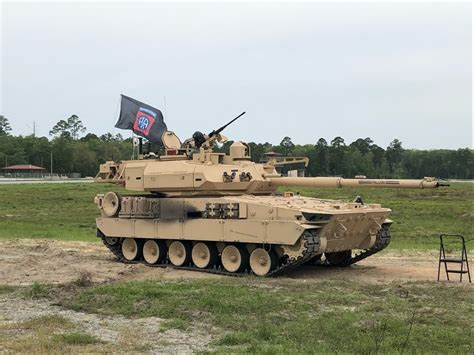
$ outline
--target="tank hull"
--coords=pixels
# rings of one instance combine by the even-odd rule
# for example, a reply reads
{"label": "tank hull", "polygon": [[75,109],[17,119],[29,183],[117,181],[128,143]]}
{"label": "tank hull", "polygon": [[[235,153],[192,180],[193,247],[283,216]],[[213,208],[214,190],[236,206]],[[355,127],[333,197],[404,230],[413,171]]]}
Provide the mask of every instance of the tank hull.
{"label": "tank hull", "polygon": [[215,248],[217,261],[211,265],[206,265],[205,269],[220,267],[228,271],[225,264],[226,246],[236,246],[249,255],[250,265],[246,265],[246,270],[259,274],[258,264],[255,271],[251,261],[256,249],[264,249],[270,256],[259,250],[263,254],[262,261],[266,257],[272,260],[272,266],[265,275],[270,274],[288,264],[298,264],[327,255],[356,249],[369,250],[376,244],[383,226],[391,223],[388,217],[391,211],[378,205],[369,205],[297,196],[257,196],[251,195],[216,197],[153,197],[153,195],[139,196],[117,196],[119,209],[110,209],[108,196],[98,195],[95,201],[101,211],[101,217],[96,219],[98,234],[114,252],[120,254],[123,242],[128,239],[134,240],[125,244],[133,244],[138,254],[118,256],[125,261],[139,261],[144,259],[149,264],[155,264],[143,257],[147,250],[144,245],[162,243],[163,249],[168,255],[161,260],[161,264],[170,264],[180,267],[194,266],[199,262],[190,257],[186,265],[178,265],[173,261],[171,244],[178,245],[183,253],[195,254],[203,248],[209,255]]}

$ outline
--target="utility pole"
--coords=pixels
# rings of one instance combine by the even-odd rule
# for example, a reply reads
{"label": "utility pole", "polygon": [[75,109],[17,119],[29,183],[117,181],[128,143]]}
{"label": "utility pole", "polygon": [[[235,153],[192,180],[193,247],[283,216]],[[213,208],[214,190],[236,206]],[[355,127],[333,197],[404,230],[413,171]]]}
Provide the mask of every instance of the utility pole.
{"label": "utility pole", "polygon": [[34,120],[33,122],[33,137],[37,136],[36,135],[36,125]]}
{"label": "utility pole", "polygon": [[50,170],[50,179],[53,180],[53,152],[51,148],[51,158],[50,165],[51,163]]}

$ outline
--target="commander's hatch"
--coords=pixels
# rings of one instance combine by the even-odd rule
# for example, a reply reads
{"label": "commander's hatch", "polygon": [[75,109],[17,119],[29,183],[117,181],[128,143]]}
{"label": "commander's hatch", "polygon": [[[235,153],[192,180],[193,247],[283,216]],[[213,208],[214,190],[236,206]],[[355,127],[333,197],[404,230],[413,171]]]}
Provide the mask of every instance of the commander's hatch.
{"label": "commander's hatch", "polygon": [[174,160],[187,159],[187,155],[181,150],[182,144],[180,140],[174,132],[170,131],[165,131],[162,136],[162,140],[165,150],[165,156],[161,156],[160,159],[165,160]]}

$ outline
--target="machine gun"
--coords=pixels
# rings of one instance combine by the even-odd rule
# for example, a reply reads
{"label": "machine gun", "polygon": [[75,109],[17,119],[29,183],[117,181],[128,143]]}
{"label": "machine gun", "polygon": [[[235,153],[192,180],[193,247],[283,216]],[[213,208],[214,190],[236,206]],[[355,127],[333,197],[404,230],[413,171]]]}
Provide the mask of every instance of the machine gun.
{"label": "machine gun", "polygon": [[211,138],[218,135],[219,134],[226,128],[231,124],[234,122],[246,113],[245,111],[243,112],[229,122],[223,126],[216,130],[214,130],[208,134],[208,137]]}
{"label": "machine gun", "polygon": [[230,121],[226,124],[216,130],[214,130],[207,135],[205,135],[201,132],[198,131],[193,134],[192,138],[194,141],[195,146],[199,149],[202,146],[206,146],[211,147],[213,142],[216,140],[219,140],[220,134],[222,131],[235,121],[246,113],[245,111]]}

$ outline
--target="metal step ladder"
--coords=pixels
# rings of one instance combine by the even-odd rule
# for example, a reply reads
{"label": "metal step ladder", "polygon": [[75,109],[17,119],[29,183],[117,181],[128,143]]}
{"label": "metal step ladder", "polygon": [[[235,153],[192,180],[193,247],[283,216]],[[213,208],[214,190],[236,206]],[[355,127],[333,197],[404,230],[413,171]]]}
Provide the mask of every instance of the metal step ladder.
{"label": "metal step ladder", "polygon": [[[453,234],[441,234],[440,237],[439,263],[438,268],[438,283],[440,280],[441,264],[444,263],[444,267],[446,274],[447,280],[449,280],[449,274],[452,273],[461,275],[459,281],[462,282],[462,278],[464,274],[468,274],[469,283],[471,283],[470,269],[469,268],[466,245],[465,238],[461,235]],[[462,249],[461,252],[461,258],[449,257],[446,256],[445,245],[445,237],[452,240],[457,239],[461,244]],[[456,265],[456,264],[460,265],[460,269],[451,269],[452,265]]]}

